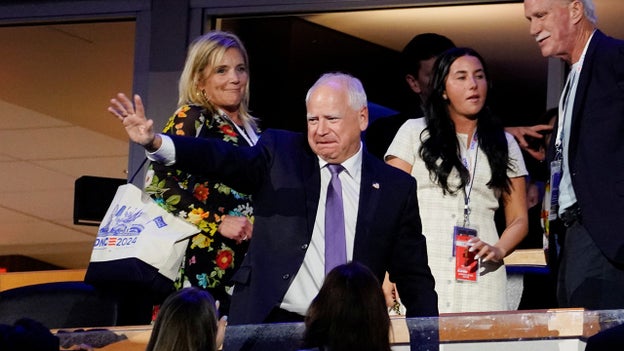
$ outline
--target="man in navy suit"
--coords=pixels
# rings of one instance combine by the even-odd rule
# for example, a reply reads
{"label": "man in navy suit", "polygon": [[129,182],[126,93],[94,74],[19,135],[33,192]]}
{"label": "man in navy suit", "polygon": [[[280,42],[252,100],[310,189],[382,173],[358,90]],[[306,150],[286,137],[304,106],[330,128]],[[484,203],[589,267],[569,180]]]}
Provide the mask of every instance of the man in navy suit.
{"label": "man in navy suit", "polygon": [[146,119],[140,98],[135,95],[134,104],[122,94],[112,100],[109,111],[121,119],[131,139],[145,147],[151,159],[168,164],[175,162],[176,166],[192,173],[216,175],[233,187],[253,195],[256,221],[248,253],[234,278],[235,284],[229,319],[231,324],[247,324],[269,322],[302,321],[308,306],[319,290],[324,278],[325,221],[325,198],[330,177],[327,164],[340,164],[344,169],[339,176],[342,186],[347,260],[359,261],[369,267],[382,282],[386,270],[397,285],[409,316],[434,316],[438,314],[434,280],[428,266],[425,238],[422,234],[416,194],[416,183],[412,177],[385,164],[363,150],[359,134],[366,129],[368,122],[366,95],[359,80],[346,74],[334,73],[324,75],[311,87],[306,97],[308,133],[307,138],[301,133],[272,130],[264,132],[256,146],[249,148],[237,148],[223,142],[206,139],[168,137],[154,133],[151,120]]}
{"label": "man in navy suit", "polygon": [[560,101],[558,121],[550,144],[549,159],[551,166],[551,179],[561,179],[558,187],[552,182],[551,187],[559,190],[550,212],[564,222],[566,229],[559,272],[558,295],[560,307],[581,307],[592,309],[624,308],[624,227],[624,42],[607,36],[597,29],[593,2],[589,0],[524,0],[525,17],[530,21],[530,32],[538,44],[543,56],[562,58],[572,67]]}

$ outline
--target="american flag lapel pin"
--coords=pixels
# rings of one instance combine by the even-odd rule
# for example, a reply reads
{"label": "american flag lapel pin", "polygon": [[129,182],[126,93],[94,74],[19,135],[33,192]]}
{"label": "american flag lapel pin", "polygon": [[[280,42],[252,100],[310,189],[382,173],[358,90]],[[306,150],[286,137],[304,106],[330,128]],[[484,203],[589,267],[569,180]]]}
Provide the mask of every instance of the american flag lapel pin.
{"label": "american flag lapel pin", "polygon": [[372,185],[373,188],[378,189],[380,188],[380,184],[378,182],[374,182]]}

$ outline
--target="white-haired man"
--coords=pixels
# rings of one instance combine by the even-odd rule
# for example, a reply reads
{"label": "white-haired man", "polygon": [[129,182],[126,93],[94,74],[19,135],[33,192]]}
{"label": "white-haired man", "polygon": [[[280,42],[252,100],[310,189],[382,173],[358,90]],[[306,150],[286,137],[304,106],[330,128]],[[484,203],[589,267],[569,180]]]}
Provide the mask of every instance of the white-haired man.
{"label": "white-haired man", "polygon": [[551,166],[551,180],[561,179],[558,185],[553,181],[553,202],[551,210],[566,226],[558,279],[558,296],[560,307],[582,307],[590,309],[624,308],[624,246],[624,138],[624,42],[607,36],[597,29],[594,5],[591,0],[524,0],[525,17],[530,21],[530,34],[535,38],[543,56],[561,58],[572,66],[560,101],[559,114],[548,155]]}
{"label": "white-haired man", "polygon": [[[346,74],[330,73],[322,76],[310,89],[306,97],[308,139],[303,134],[267,129],[254,147],[239,148],[215,139],[170,137],[153,133],[153,121],[146,119],[140,98],[135,97],[134,104],[122,94],[111,101],[109,111],[121,120],[132,141],[144,146],[152,159],[167,164],[174,162],[178,168],[197,174],[213,175],[253,196],[255,212],[254,235],[242,265],[233,278],[235,284],[228,322],[232,324],[246,324],[303,321],[307,308],[320,289],[329,262],[327,248],[341,246],[342,262],[357,261],[367,266],[382,281],[387,270],[396,283],[407,309],[408,316],[438,316],[437,295],[434,289],[434,280],[428,265],[426,245],[422,230],[416,194],[416,183],[412,177],[385,164],[363,150],[359,135],[369,125],[365,92],[359,80]],[[330,188],[341,195],[341,205],[332,208],[328,205]],[[328,234],[342,230],[340,245],[328,244]],[[340,221],[328,226],[325,219],[342,212]],[[339,178],[340,191],[328,186],[334,183],[335,178]]]}

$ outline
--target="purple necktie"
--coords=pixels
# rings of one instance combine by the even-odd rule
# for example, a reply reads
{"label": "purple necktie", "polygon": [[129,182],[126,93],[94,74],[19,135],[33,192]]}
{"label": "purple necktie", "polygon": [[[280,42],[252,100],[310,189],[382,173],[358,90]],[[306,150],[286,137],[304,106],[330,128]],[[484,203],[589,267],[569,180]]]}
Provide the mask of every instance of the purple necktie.
{"label": "purple necktie", "polygon": [[325,218],[325,275],[333,268],[347,262],[346,253],[345,224],[344,219],[344,213],[342,197],[342,189],[341,182],[339,178],[339,173],[345,169],[339,164],[328,164],[327,166],[331,174],[331,179],[328,186],[326,203]]}

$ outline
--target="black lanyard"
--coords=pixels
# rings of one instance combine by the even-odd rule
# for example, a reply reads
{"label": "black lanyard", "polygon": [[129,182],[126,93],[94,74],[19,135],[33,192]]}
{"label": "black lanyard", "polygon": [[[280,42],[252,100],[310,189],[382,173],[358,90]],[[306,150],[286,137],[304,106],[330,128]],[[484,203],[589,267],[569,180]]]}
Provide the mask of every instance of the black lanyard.
{"label": "black lanyard", "polygon": [[465,187],[463,192],[464,196],[463,224],[464,228],[470,224],[469,220],[469,216],[471,212],[469,205],[471,192],[472,190],[476,173],[476,169],[478,156],[478,144],[476,132],[475,133],[469,147],[466,151],[466,155],[464,164],[468,170],[468,161],[469,155],[469,151],[474,148],[475,152],[473,168],[473,172],[470,174],[470,179],[469,184]]}

